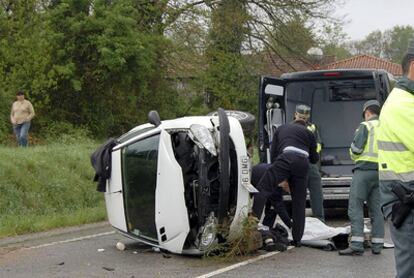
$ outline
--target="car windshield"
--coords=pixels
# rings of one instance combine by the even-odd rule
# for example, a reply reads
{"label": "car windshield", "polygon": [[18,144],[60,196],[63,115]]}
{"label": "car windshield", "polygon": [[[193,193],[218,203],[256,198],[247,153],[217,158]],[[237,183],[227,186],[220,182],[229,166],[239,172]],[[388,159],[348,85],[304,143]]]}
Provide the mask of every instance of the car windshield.
{"label": "car windshield", "polygon": [[138,141],[123,148],[122,153],[123,184],[126,220],[127,224],[128,232],[144,238],[156,241],[157,237],[155,222],[155,194],[157,175],[157,169],[158,147],[160,138],[159,134]]}

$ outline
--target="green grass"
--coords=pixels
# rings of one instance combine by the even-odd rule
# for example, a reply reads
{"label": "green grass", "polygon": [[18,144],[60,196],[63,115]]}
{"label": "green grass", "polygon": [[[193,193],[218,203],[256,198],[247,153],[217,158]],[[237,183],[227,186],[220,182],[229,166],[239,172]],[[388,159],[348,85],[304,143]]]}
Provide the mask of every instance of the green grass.
{"label": "green grass", "polygon": [[86,143],[82,143],[69,145],[65,144],[54,144],[25,148],[18,148],[0,147],[0,237],[10,236],[27,233],[42,231],[53,228],[89,223],[104,220],[106,215],[102,193],[96,192],[96,184],[92,182],[94,172],[89,157],[98,145],[87,140]]}

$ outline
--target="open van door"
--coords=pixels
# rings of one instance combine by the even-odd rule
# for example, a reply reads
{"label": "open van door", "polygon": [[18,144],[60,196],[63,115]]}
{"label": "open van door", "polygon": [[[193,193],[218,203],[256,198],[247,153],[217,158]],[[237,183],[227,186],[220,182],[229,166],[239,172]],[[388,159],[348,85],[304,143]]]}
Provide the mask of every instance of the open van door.
{"label": "open van door", "polygon": [[274,133],[278,127],[286,122],[286,82],[280,79],[267,77],[261,77],[259,89],[259,143],[260,161],[270,163],[270,148]]}

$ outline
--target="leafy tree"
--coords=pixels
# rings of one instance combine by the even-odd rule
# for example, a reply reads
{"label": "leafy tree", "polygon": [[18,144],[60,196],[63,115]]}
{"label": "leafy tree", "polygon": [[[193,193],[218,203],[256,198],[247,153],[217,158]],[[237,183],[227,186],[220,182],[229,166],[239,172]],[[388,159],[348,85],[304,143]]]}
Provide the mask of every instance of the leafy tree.
{"label": "leafy tree", "polygon": [[414,27],[409,25],[401,26],[397,25],[391,29],[384,32],[383,37],[386,42],[384,52],[384,57],[396,63],[400,63],[404,54],[407,49],[408,44],[409,40],[414,38]]}
{"label": "leafy tree", "polygon": [[411,38],[414,38],[414,28],[408,25],[406,26],[400,26],[396,26],[383,32],[379,31],[372,32],[366,36],[363,40],[351,42],[348,47],[350,51],[353,55],[367,54],[386,59],[396,63],[400,63],[403,56],[407,48],[408,43]]}
{"label": "leafy tree", "polygon": [[319,39],[323,52],[325,56],[333,56],[337,59],[344,59],[350,57],[351,55],[345,43],[349,36],[343,31],[342,25],[334,22],[335,23],[325,24],[320,31]]}

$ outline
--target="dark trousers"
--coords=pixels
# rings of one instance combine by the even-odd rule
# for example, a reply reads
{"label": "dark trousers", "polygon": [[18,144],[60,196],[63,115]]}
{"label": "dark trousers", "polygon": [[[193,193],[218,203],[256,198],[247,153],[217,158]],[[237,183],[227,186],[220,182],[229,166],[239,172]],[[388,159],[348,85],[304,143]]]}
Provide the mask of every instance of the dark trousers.
{"label": "dark trousers", "polygon": [[287,152],[279,155],[267,170],[259,182],[257,188],[260,192],[255,195],[252,211],[256,216],[260,218],[266,203],[269,198],[275,191],[278,184],[285,180],[289,182],[292,200],[292,236],[294,241],[299,242],[301,239],[304,231],[305,219],[306,193],[306,184],[309,165],[308,157],[292,152]]}
{"label": "dark trousers", "polygon": [[[272,194],[269,198],[266,205],[265,214],[264,221],[263,219],[263,224],[272,228],[275,221],[276,216],[278,215],[287,227],[291,229],[291,219],[288,213],[285,205],[283,199],[283,189],[277,186],[273,186],[274,189]],[[257,187],[261,179],[265,173],[267,169],[271,167],[271,164],[261,163],[252,167],[251,184],[257,188]]]}

